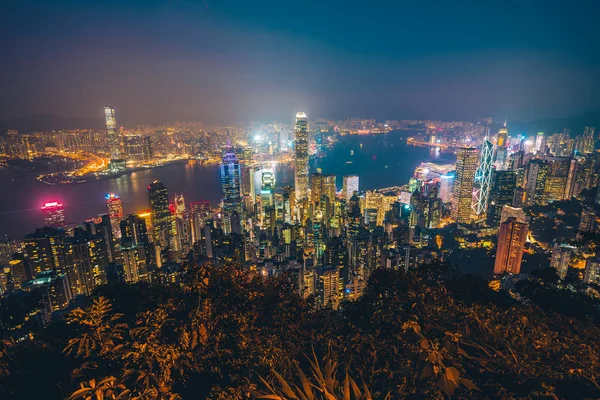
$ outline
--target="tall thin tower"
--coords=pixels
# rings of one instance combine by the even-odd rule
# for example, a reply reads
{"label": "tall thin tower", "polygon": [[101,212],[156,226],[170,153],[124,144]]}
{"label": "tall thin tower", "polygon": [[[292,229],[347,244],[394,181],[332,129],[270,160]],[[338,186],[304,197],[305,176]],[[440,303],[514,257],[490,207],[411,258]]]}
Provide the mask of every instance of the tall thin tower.
{"label": "tall thin tower", "polygon": [[223,195],[222,206],[224,226],[225,233],[231,233],[234,227],[232,227],[232,217],[234,213],[241,216],[241,172],[239,162],[232,147],[231,147],[222,155],[221,172],[221,178]]}
{"label": "tall thin tower", "polygon": [[111,106],[105,106],[104,108],[106,129],[107,133],[108,142],[110,155],[110,160],[117,160],[121,158],[120,146],[115,116],[115,109]]}
{"label": "tall thin tower", "polygon": [[296,115],[295,124],[295,187],[296,201],[300,201],[308,197],[309,178],[308,173],[309,172],[308,163],[309,159],[308,154],[308,122],[306,114],[304,112],[300,112]]}
{"label": "tall thin tower", "polygon": [[487,139],[485,139],[481,150],[480,164],[476,172],[475,179],[475,189],[473,193],[473,205],[472,203],[473,212],[478,216],[483,215],[487,210],[488,202],[491,186],[493,167],[493,153],[494,145]]}
{"label": "tall thin tower", "polygon": [[459,148],[457,151],[456,172],[456,176],[453,188],[452,217],[457,223],[466,223],[470,221],[473,192],[473,188],[477,166],[478,150],[475,148]]}

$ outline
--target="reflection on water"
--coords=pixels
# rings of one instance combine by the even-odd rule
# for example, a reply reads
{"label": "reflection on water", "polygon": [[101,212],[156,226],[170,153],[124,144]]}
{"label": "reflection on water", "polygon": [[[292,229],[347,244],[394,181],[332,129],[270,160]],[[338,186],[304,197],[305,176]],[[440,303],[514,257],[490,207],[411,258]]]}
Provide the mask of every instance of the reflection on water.
{"label": "reflection on water", "polygon": [[[219,165],[203,166],[199,164],[179,164],[155,169],[139,171],[114,179],[74,185],[49,186],[36,181],[34,176],[22,176],[15,178],[8,174],[0,174],[0,186],[4,194],[0,197],[0,235],[8,234],[12,237],[20,237],[31,232],[42,223],[43,217],[39,208],[44,201],[59,200],[65,205],[65,214],[68,221],[77,223],[95,215],[106,213],[104,195],[109,192],[117,193],[123,201],[124,214],[148,209],[147,194],[147,185],[155,180],[163,181],[171,196],[175,193],[182,193],[187,201],[209,200],[213,204],[217,204],[221,197]],[[319,168],[325,173],[332,173],[338,176],[337,186],[341,188],[343,175],[359,174],[361,190],[380,188],[405,184],[412,175],[415,168],[420,162],[435,159],[453,159],[451,155],[430,148],[406,146],[400,135],[392,133],[385,136],[345,136],[329,151],[326,157],[311,161],[311,171]],[[293,186],[294,180],[293,168],[279,164],[275,169],[277,187]],[[260,190],[260,174],[256,173],[258,181],[256,189]]]}

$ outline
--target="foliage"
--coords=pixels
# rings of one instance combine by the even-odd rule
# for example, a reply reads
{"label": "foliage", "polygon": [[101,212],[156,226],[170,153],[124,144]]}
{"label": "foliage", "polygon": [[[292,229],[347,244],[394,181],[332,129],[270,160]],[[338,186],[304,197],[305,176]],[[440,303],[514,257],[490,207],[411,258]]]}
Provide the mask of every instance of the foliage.
{"label": "foliage", "polygon": [[[470,398],[595,398],[600,396],[600,352],[596,345],[600,330],[585,314],[566,316],[562,309],[538,308],[533,301],[518,302],[502,292],[491,291],[484,280],[442,265],[408,271],[375,270],[362,297],[355,302],[343,303],[339,311],[314,308],[311,301],[299,297],[287,276],[266,279],[233,266],[217,267],[206,265],[199,267],[191,264],[185,270],[185,281],[179,286],[134,285],[126,288],[104,287],[86,308],[73,311],[65,324],[54,324],[33,341],[5,344],[0,361],[0,397],[4,399],[172,399],[182,398],[235,399],[325,399]],[[43,379],[43,386],[33,383]]]}

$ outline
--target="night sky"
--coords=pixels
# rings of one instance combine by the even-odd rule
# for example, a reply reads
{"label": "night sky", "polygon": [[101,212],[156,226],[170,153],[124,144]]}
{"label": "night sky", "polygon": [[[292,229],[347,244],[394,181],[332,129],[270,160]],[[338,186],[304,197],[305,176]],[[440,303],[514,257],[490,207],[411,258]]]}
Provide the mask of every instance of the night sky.
{"label": "night sky", "polygon": [[309,116],[344,117],[467,119],[488,116],[521,120],[545,117],[561,117],[600,109],[600,0],[387,1],[321,0],[290,1],[210,0],[187,1],[3,0],[0,20],[0,120],[29,114],[48,113],[68,117],[100,117],[103,104],[115,105],[120,124],[157,123],[179,119],[226,123],[247,120],[289,119],[298,110],[306,110]]}

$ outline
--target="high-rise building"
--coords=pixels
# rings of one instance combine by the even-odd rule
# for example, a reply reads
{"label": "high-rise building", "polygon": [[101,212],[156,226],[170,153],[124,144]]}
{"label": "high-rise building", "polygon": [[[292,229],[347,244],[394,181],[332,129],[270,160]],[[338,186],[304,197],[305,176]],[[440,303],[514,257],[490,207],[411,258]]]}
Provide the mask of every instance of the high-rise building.
{"label": "high-rise building", "polygon": [[104,106],[105,121],[110,158],[109,168],[110,166],[111,171],[121,171],[125,169],[126,164],[121,149],[121,142],[117,127],[114,108],[110,106]]}
{"label": "high-rise building", "polygon": [[239,162],[231,146],[223,155],[222,162],[220,167],[221,171],[221,179],[223,195],[222,204],[222,211],[223,225],[225,233],[231,233],[233,229],[231,222],[231,217],[234,211],[241,215],[241,174]]}
{"label": "high-rise building", "polygon": [[150,208],[153,233],[153,242],[157,245],[159,245],[164,248],[168,246],[170,241],[172,226],[172,217],[169,206],[168,195],[166,187],[160,181],[153,181],[148,187],[149,202]]}
{"label": "high-rise building", "polygon": [[596,214],[594,210],[588,207],[584,207],[582,210],[578,230],[585,233],[590,232],[594,232],[595,230]]}
{"label": "high-rise building", "polygon": [[584,130],[583,138],[582,142],[581,151],[584,154],[590,154],[594,152],[595,146],[595,128],[593,127],[586,126]]}
{"label": "high-rise building", "polygon": [[507,158],[508,131],[506,124],[506,120],[504,125],[498,132],[496,144],[496,155],[494,164],[497,170],[504,170],[506,166]]}
{"label": "high-rise building", "polygon": [[476,171],[472,205],[473,213],[477,216],[481,216],[486,213],[487,209],[491,185],[491,181],[493,169],[493,145],[489,140],[485,139],[481,149],[481,154],[479,166]]}
{"label": "high-rise building", "polygon": [[65,243],[65,249],[67,268],[67,273],[72,290],[74,295],[91,295],[94,289],[98,286],[107,283],[106,273],[106,269],[108,265],[108,256],[104,238],[100,235],[94,235],[89,232],[85,232],[77,228],[73,237],[68,238]]}
{"label": "high-rise building", "polygon": [[308,135],[308,120],[306,115],[304,112],[300,112],[296,115],[295,124],[295,183],[296,201],[299,202],[309,197],[309,172]]}
{"label": "high-rise building", "polygon": [[249,201],[251,206],[253,207],[255,203],[256,192],[255,187],[255,168],[252,166],[244,165],[242,169],[242,173],[241,190],[242,196],[248,196]]}
{"label": "high-rise building", "polygon": [[193,239],[194,243],[195,243],[202,239],[202,230],[208,220],[209,221],[211,218],[211,212],[210,205],[209,201],[198,201],[196,202],[190,202],[190,208],[191,214]]}
{"label": "high-rise building", "polygon": [[469,222],[471,218],[471,209],[473,194],[473,188],[478,160],[478,150],[475,148],[460,148],[457,150],[456,173],[453,189],[452,217],[456,222],[460,224]]}
{"label": "high-rise building", "polygon": [[455,175],[452,171],[451,173],[444,175],[440,175],[440,184],[439,197],[443,203],[447,203],[452,202],[452,194]]}
{"label": "high-rise building", "polygon": [[50,201],[52,202],[47,202],[40,208],[44,214],[44,226],[54,228],[63,228],[66,224],[64,212],[63,204],[57,201]]}
{"label": "high-rise building", "polygon": [[136,214],[130,214],[124,219],[120,223],[121,237],[130,241],[133,246],[145,245],[149,244],[149,240],[146,223],[145,219]]}
{"label": "high-rise building", "polygon": [[539,132],[536,137],[535,143],[535,147],[534,152],[537,154],[544,154],[545,142],[544,132]]}
{"label": "high-rise building", "polygon": [[105,197],[108,211],[113,239],[116,243],[120,243],[121,235],[120,224],[123,214],[122,202],[119,196],[114,193],[107,193]]}
{"label": "high-rise building", "polygon": [[587,284],[600,284],[600,258],[589,258],[586,262],[585,272],[583,282]]}
{"label": "high-rise building", "polygon": [[548,164],[548,169],[545,181],[543,193],[543,204],[546,204],[550,202],[570,199],[572,191],[573,181],[575,171],[576,161],[574,158],[566,157],[551,157],[547,156],[544,161]]}
{"label": "high-rise building", "polygon": [[511,217],[501,223],[498,238],[498,242],[494,270],[494,274],[498,275],[506,273],[519,274],[521,266],[522,258],[528,232],[528,223],[518,222],[516,218]]}
{"label": "high-rise building", "polygon": [[548,172],[548,165],[545,161],[538,159],[534,159],[529,162],[525,186],[526,197],[525,202],[525,206],[538,205],[544,205],[544,189],[546,184],[546,180]]}
{"label": "high-rise building", "polygon": [[490,193],[490,197],[488,202],[487,221],[487,225],[495,227],[499,224],[503,206],[513,204],[516,181],[516,175],[515,171],[505,170],[503,171],[494,171],[492,179],[492,183]]}
{"label": "high-rise building", "polygon": [[65,267],[64,248],[65,233],[61,230],[53,228],[46,227],[41,229],[38,229],[32,234],[25,236],[24,241],[25,252],[29,261],[31,273],[31,277],[35,278],[37,274],[45,271],[54,270],[60,273],[64,272]]}
{"label": "high-rise building", "polygon": [[348,202],[355,192],[359,192],[359,179],[358,175],[345,175],[343,178],[343,187],[342,194],[344,199]]}
{"label": "high-rise building", "polygon": [[502,208],[501,214],[499,222],[501,223],[506,221],[510,218],[515,218],[518,222],[525,223],[529,223],[529,218],[526,214],[522,208],[514,207],[505,204]]}
{"label": "high-rise building", "polygon": [[142,162],[147,160],[147,156],[144,147],[144,138],[140,135],[124,135],[123,138],[123,143],[124,151],[128,161]]}
{"label": "high-rise building", "polygon": [[318,279],[319,277],[318,286],[318,291],[322,306],[336,309],[339,307],[340,297],[340,276],[338,266],[325,266],[317,269]]}
{"label": "high-rise building", "polygon": [[559,243],[555,243],[553,248],[550,266],[556,269],[558,275],[562,280],[566,277],[571,259],[576,247],[563,243]]}

